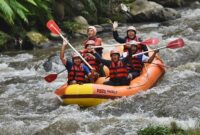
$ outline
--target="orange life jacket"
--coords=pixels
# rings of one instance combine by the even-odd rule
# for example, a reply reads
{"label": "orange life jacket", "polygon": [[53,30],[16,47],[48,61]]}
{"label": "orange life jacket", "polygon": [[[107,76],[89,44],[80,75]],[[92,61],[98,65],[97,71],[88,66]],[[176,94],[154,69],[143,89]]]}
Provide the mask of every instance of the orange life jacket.
{"label": "orange life jacket", "polygon": [[120,61],[119,61],[116,63],[112,62],[109,68],[110,74],[110,79],[120,79],[124,78],[128,76],[128,72],[124,64]]}
{"label": "orange life jacket", "polygon": [[140,56],[136,56],[132,57],[130,61],[129,62],[128,64],[127,62],[127,68],[129,72],[131,72],[136,71],[141,72],[143,67],[143,63],[141,59],[142,55],[138,55]]}
{"label": "orange life jacket", "polygon": [[82,64],[79,66],[73,65],[69,73],[68,78],[68,82],[75,80],[76,81],[80,83],[84,83],[85,81],[85,74],[83,66],[83,64]]}

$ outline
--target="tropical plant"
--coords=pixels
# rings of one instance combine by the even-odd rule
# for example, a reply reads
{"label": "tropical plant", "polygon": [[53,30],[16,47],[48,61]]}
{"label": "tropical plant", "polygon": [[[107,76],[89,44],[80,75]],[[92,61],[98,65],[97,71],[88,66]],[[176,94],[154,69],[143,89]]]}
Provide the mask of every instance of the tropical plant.
{"label": "tropical plant", "polygon": [[4,21],[5,19],[5,22],[11,25],[14,25],[14,22],[18,17],[23,20],[23,21],[28,23],[27,15],[29,12],[29,10],[20,3],[18,1],[14,0],[0,0],[0,16]]}
{"label": "tropical plant", "polygon": [[26,1],[18,0],[0,0],[0,18],[1,18],[8,24],[12,26],[13,25],[20,22],[24,22],[28,24],[31,19],[32,21],[32,18],[37,18],[37,20],[44,21],[48,20],[47,19],[47,18],[51,18],[51,13],[49,8],[48,8],[53,1],[54,0],[24,0]]}

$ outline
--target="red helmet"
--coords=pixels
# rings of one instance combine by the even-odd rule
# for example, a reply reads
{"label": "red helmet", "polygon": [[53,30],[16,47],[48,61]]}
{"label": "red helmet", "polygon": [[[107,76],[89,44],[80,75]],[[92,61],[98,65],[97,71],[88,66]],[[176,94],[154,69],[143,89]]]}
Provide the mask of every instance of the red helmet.
{"label": "red helmet", "polygon": [[112,56],[112,54],[116,54],[120,55],[120,52],[117,50],[111,50],[110,52],[110,56]]}
{"label": "red helmet", "polygon": [[88,40],[86,43],[86,45],[95,45],[95,41],[93,40]]}

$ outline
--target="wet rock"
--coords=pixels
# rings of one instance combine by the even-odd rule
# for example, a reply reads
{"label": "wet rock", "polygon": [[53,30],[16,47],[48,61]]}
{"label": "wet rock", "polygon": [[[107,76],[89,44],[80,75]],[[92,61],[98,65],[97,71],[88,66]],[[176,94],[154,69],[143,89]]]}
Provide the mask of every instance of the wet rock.
{"label": "wet rock", "polygon": [[106,23],[108,24],[102,24],[101,27],[103,28],[103,32],[111,32],[112,30],[112,24],[110,23]]}
{"label": "wet rock", "polygon": [[52,44],[49,42],[49,39],[40,33],[38,32],[30,31],[32,32],[28,32],[26,35],[22,44],[22,49],[29,50],[33,49],[34,47],[39,48],[46,48]]}
{"label": "wet rock", "polygon": [[97,32],[103,32],[104,29],[103,28],[101,25],[95,25],[95,26],[97,30]]}
{"label": "wet rock", "polygon": [[51,55],[50,55],[46,61],[44,61],[43,66],[44,70],[47,72],[51,71],[53,66],[53,63],[59,64],[58,61],[60,60],[59,55],[60,54],[55,53]]}
{"label": "wet rock", "polygon": [[181,17],[181,16],[178,12],[173,9],[167,8],[165,8],[161,5],[154,2],[149,1],[145,0],[137,0],[131,4],[130,7],[130,14],[132,14],[132,18],[127,22],[142,22],[147,21],[156,22],[160,22],[169,20],[174,19]]}
{"label": "wet rock", "polygon": [[87,20],[82,16],[77,16],[76,18],[75,16],[73,20],[78,23],[82,25],[83,25],[87,26],[88,24]]}
{"label": "wet rock", "polygon": [[44,62],[43,65],[45,71],[48,72],[52,70],[52,62],[48,60]]}
{"label": "wet rock", "polygon": [[87,30],[86,30],[89,25],[88,24],[87,20],[82,16],[78,16],[73,19],[76,23],[80,25],[81,27],[75,30],[77,31],[74,32],[81,34],[79,35],[74,35],[77,37],[82,35],[86,35],[87,34]]}
{"label": "wet rock", "polygon": [[45,128],[44,128],[34,134],[37,135],[46,135],[44,134],[48,135],[46,134],[51,135],[65,135],[76,134],[79,129],[80,131],[80,126],[78,121],[76,119],[70,118],[63,118],[59,120],[58,120],[55,122],[51,124]]}
{"label": "wet rock", "polygon": [[194,2],[190,4],[190,8],[196,9],[194,8],[200,8],[200,2],[199,1],[195,1],[197,2]]}
{"label": "wet rock", "polygon": [[169,7],[182,7],[184,4],[185,0],[150,0],[153,1],[164,6]]}

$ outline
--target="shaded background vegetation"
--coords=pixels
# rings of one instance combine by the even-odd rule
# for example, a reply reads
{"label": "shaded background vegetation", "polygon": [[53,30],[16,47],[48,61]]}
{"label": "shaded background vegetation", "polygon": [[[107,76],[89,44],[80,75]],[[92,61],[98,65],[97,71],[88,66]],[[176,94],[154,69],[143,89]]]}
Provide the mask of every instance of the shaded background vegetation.
{"label": "shaded background vegetation", "polygon": [[[27,32],[32,31],[36,31],[40,32],[44,34],[49,32],[46,27],[46,22],[50,19],[54,19],[59,25],[62,29],[64,31],[71,34],[78,29],[79,29],[83,26],[74,21],[74,17],[78,16],[82,16],[86,19],[89,24],[97,24],[109,22],[111,20],[121,20],[120,16],[116,15],[116,10],[118,9],[112,8],[122,2],[123,0],[0,0],[0,51],[4,44],[13,44],[20,39],[24,39]],[[133,0],[124,0],[126,2],[130,2]],[[9,50],[9,46],[5,46],[8,48]]]}
{"label": "shaded background vegetation", "polygon": [[[109,15],[115,12],[110,10],[114,9],[110,7],[114,6],[114,5],[122,2],[122,0],[86,0],[82,1],[78,0],[66,0],[68,1],[60,0],[5,0],[1,0],[0,9],[0,30],[6,33],[8,33],[12,35],[18,35],[23,36],[23,32],[24,32],[31,29],[36,29],[40,31],[42,31],[46,29],[45,25],[48,20],[51,19],[55,19],[61,23],[66,21],[69,26],[72,21],[73,23],[72,18],[78,15],[84,16],[88,21],[91,24],[103,23],[106,22],[106,18],[111,18],[113,17]],[[130,2],[126,0],[125,0],[125,2]],[[116,19],[118,18],[113,18]]]}
{"label": "shaded background vegetation", "polygon": [[[20,48],[21,44],[19,42],[20,39],[26,39],[27,35],[27,32],[34,31],[41,33],[49,37],[49,32],[46,27],[46,22],[50,19],[54,19],[58,24],[64,32],[69,33],[67,34],[72,35],[79,30],[84,29],[88,24],[90,25],[99,24],[110,23],[113,21],[119,21],[126,24],[128,18],[127,13],[122,11],[120,5],[121,3],[128,4],[132,3],[136,0],[0,0],[0,51],[5,50]],[[151,0],[160,4],[173,7],[179,7],[184,5],[184,1],[185,2],[190,0]],[[139,16],[131,20],[135,22],[138,17],[142,20]],[[79,33],[84,34],[83,31],[78,31]],[[30,49],[32,49],[34,45],[31,45]],[[138,1],[146,1],[144,0],[137,0]],[[29,43],[29,40],[24,43]],[[26,45],[22,47],[27,48]],[[171,15],[173,17],[173,11]],[[158,16],[153,18],[159,18]]]}

